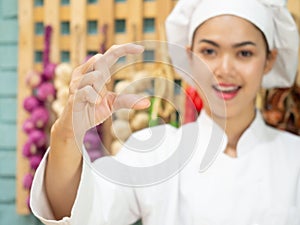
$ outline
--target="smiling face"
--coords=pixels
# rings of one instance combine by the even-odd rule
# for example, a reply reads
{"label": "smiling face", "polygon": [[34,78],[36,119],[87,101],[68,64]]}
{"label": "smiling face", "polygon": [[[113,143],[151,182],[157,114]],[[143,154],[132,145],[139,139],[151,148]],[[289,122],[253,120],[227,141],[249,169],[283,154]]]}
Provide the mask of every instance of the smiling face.
{"label": "smiling face", "polygon": [[193,44],[191,49],[195,55],[207,64],[213,75],[203,78],[192,61],[193,69],[193,74],[196,80],[200,83],[205,83],[204,88],[200,91],[205,103],[205,109],[208,113],[218,117],[224,117],[228,118],[248,114],[254,114],[256,95],[260,88],[263,76],[271,70],[276,57],[276,49],[267,54],[267,45],[263,35],[253,24],[239,17],[227,15],[223,15],[212,18],[208,20],[198,27],[194,34]]}

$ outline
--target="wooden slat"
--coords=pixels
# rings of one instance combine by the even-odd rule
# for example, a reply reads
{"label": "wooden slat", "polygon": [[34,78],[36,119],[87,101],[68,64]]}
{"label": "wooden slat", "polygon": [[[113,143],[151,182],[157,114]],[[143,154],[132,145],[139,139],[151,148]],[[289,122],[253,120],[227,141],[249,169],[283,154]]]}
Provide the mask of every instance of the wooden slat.
{"label": "wooden slat", "polygon": [[[127,25],[128,23],[127,30],[127,42],[135,42],[145,40],[144,34],[143,31],[143,15],[144,1],[142,0],[128,0],[128,12]],[[136,64],[133,68],[132,66],[131,73],[135,72],[132,70],[142,70],[144,66],[140,64]],[[142,61],[142,54],[138,59],[137,56],[133,56],[138,60]],[[132,60],[133,59],[129,56],[128,55],[127,60],[128,61]],[[133,15],[135,16],[130,16]]]}
{"label": "wooden slat", "polygon": [[103,39],[102,35],[101,34],[101,22],[100,15],[102,12],[100,9],[100,3],[101,1],[96,2],[98,3],[92,4],[87,6],[87,20],[93,20],[98,22],[97,33],[98,34],[88,35],[87,40],[87,50],[92,51],[90,50],[96,51],[98,52],[100,48],[100,43],[102,43]]}
{"label": "wooden slat", "polygon": [[103,37],[100,38],[99,35],[94,35],[92,36],[88,36],[87,38],[87,42],[86,46],[87,50],[90,50],[99,51],[101,40],[102,42]]}
{"label": "wooden slat", "polygon": [[[106,24],[108,27],[107,31],[106,44],[106,48],[108,48],[115,43],[114,29],[115,29],[114,23],[115,19],[115,7],[116,5],[114,0],[107,0],[103,1],[98,1],[100,2],[99,9],[100,13],[99,14],[100,27],[102,27]],[[103,135],[103,137],[102,141],[104,146],[109,150],[110,148],[110,144],[112,141],[112,137],[109,135]],[[102,126],[102,130],[106,131],[110,130],[111,125],[111,121],[107,120]],[[112,90],[113,86],[113,82],[108,83],[108,89]]]}
{"label": "wooden slat", "polygon": [[92,49],[97,51],[100,52],[101,50],[101,46],[104,41],[108,42],[107,41],[106,39],[105,41],[105,38],[103,34],[103,21],[100,20],[102,20],[101,15],[102,13],[100,1],[101,2],[100,0],[98,6],[98,11],[97,18],[96,18],[98,22],[98,32],[96,45],[91,48],[87,48],[90,50]]}
{"label": "wooden slat", "polygon": [[70,50],[71,46],[70,45],[70,36],[68,35],[66,36],[60,36],[60,50],[62,51],[66,51]]}
{"label": "wooden slat", "polygon": [[37,71],[42,71],[43,70],[43,66],[42,63],[35,63],[33,67],[34,70]]}
{"label": "wooden slat", "polygon": [[113,18],[118,19],[122,19],[127,18],[128,14],[128,9],[129,11],[128,4],[126,3],[122,3],[124,2],[116,4],[115,5],[115,17]]}
{"label": "wooden slat", "polygon": [[24,98],[30,95],[30,91],[25,83],[25,77],[28,71],[33,68],[33,54],[34,50],[33,36],[34,32],[33,23],[33,0],[23,1],[25,0],[18,0],[19,12],[19,42],[18,65],[18,90],[20,90],[18,93],[18,97],[17,136],[17,189],[16,209],[18,214],[29,214],[29,210],[26,203],[26,200],[28,196],[28,191],[24,190],[22,182],[24,176],[29,170],[28,160],[23,157],[22,152],[22,148],[27,138],[22,129],[22,125],[27,117],[27,113],[23,110],[23,102]]}
{"label": "wooden slat", "polygon": [[44,46],[44,36],[34,36],[34,49],[37,50],[43,50]]}
{"label": "wooden slat", "polygon": [[50,25],[52,28],[51,40],[50,59],[52,61],[58,63],[60,59],[60,32],[59,8],[60,4],[60,0],[46,0],[44,1],[45,5],[45,9],[44,14],[45,12],[44,19],[44,24],[46,25]]}
{"label": "wooden slat", "polygon": [[115,43],[113,44],[123,44],[128,42],[128,38],[127,34],[123,33],[125,34],[116,34],[114,39]]}
{"label": "wooden slat", "polygon": [[299,19],[300,13],[300,1],[298,0],[289,0],[288,3],[288,7],[291,13],[292,13],[296,16],[298,16],[298,18],[296,18],[296,22],[298,25],[299,27],[299,24],[300,20],[299,22],[300,17]]}
{"label": "wooden slat", "polygon": [[[143,0],[128,0],[128,10],[127,25],[128,23],[127,30],[128,42],[141,41],[143,38],[143,4]],[[135,16],[130,16],[133,15]]]}
{"label": "wooden slat", "polygon": [[160,26],[164,26],[165,21],[167,17],[171,11],[173,7],[173,1],[171,0],[155,0],[157,1],[156,10],[157,13],[156,18],[156,27],[159,28]]}
{"label": "wooden slat", "polygon": [[115,43],[114,37],[114,33],[115,25],[114,27],[115,15],[115,4],[114,0],[108,0],[104,1],[100,1],[99,11],[100,9],[99,18],[101,28],[104,24],[106,24],[108,25],[107,36],[107,47],[109,47]]}
{"label": "wooden slat", "polygon": [[146,18],[154,18],[156,15],[157,6],[155,5],[158,4],[154,1],[152,2],[144,2],[143,12],[143,16]]}
{"label": "wooden slat", "polygon": [[86,56],[86,29],[86,0],[72,0],[70,1],[71,5],[71,37],[70,41],[71,47],[71,64],[74,68],[75,67],[82,63]]}
{"label": "wooden slat", "polygon": [[43,21],[44,17],[44,8],[42,7],[35,7],[34,9],[33,7],[34,21]]}
{"label": "wooden slat", "polygon": [[158,40],[157,35],[157,33],[145,33],[143,36],[144,40]]}
{"label": "wooden slat", "polygon": [[60,20],[63,21],[70,21],[70,16],[71,18],[70,14],[71,15],[70,11],[70,7],[68,6],[61,6],[60,9]]}
{"label": "wooden slat", "polygon": [[101,13],[99,9],[99,2],[96,4],[88,5],[87,8],[87,18],[90,20],[94,20],[98,19],[99,15],[99,13]]}

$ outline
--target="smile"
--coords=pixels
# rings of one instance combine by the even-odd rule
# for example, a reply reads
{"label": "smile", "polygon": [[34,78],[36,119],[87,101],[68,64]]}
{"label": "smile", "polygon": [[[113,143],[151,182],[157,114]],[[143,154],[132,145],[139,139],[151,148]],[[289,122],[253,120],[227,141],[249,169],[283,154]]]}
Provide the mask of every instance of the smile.
{"label": "smile", "polygon": [[241,88],[241,86],[233,85],[224,84],[220,84],[218,85],[214,85],[212,86],[214,90],[215,90],[218,97],[224,100],[230,100],[234,98],[238,93]]}

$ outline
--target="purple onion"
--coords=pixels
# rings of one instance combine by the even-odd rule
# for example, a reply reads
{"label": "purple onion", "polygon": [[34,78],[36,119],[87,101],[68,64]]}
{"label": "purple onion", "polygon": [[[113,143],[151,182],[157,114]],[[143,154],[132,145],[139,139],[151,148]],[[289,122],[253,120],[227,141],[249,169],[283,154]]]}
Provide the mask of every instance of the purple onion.
{"label": "purple onion", "polygon": [[87,151],[91,161],[92,162],[101,157],[102,157],[102,154],[100,150],[98,149],[91,149]]}
{"label": "purple onion", "polygon": [[30,194],[26,199],[26,203],[27,207],[31,210],[30,201]]}
{"label": "purple onion", "polygon": [[46,65],[43,72],[43,77],[47,80],[51,80],[53,79],[55,75],[55,71],[56,65],[52,63],[50,63],[46,64]]}
{"label": "purple onion", "polygon": [[32,140],[27,140],[25,144],[23,146],[22,152],[23,156],[28,158],[35,154],[36,154],[37,150],[37,148],[35,144],[34,144]]}
{"label": "purple onion", "polygon": [[29,161],[31,169],[36,170],[38,167],[42,159],[42,156],[40,155],[34,155],[30,157]]}
{"label": "purple onion", "polygon": [[25,175],[23,179],[23,186],[24,188],[29,190],[29,188],[30,190],[32,185],[33,179],[34,178],[32,174],[29,173]]}
{"label": "purple onion", "polygon": [[101,32],[104,38],[103,42],[101,44],[100,49],[100,53],[104,54],[104,53],[107,49],[106,45],[107,43],[107,36],[108,24],[104,24],[101,28]]}
{"label": "purple onion", "polygon": [[38,148],[37,151],[36,155],[37,154],[44,155],[46,152],[48,148],[47,144],[48,144],[47,142],[46,145],[43,146]]}
{"label": "purple onion", "polygon": [[46,26],[44,30],[45,35],[44,36],[44,49],[43,58],[43,62],[44,68],[50,61],[50,44],[52,31],[52,27],[50,26]]}
{"label": "purple onion", "polygon": [[30,97],[26,97],[24,100],[23,105],[24,109],[28,112],[31,112],[36,108],[41,105],[40,101],[34,96],[28,96]]}
{"label": "purple onion", "polygon": [[50,101],[50,102],[54,100],[55,96],[55,89],[54,85],[50,82],[44,82],[46,83],[42,83],[37,89],[37,93],[36,93],[39,100],[44,101]]}
{"label": "purple onion", "polygon": [[36,108],[32,113],[30,119],[33,123],[36,128],[44,128],[47,124],[49,121],[50,115],[47,109],[46,108],[41,106],[41,107]]}
{"label": "purple onion", "polygon": [[40,130],[33,130],[29,135],[29,141],[35,144],[38,148],[42,147],[46,145],[47,139],[46,133]]}
{"label": "purple onion", "polygon": [[87,131],[85,136],[84,139],[84,144],[87,150],[94,149],[99,149],[99,148],[101,144],[100,139],[97,133],[92,130],[88,130],[90,131]]}
{"label": "purple onion", "polygon": [[87,55],[84,60],[84,62],[86,62],[91,58],[94,56],[92,55]]}
{"label": "purple onion", "polygon": [[23,131],[27,134],[29,134],[35,127],[35,125],[31,118],[29,118],[25,120],[22,127]]}

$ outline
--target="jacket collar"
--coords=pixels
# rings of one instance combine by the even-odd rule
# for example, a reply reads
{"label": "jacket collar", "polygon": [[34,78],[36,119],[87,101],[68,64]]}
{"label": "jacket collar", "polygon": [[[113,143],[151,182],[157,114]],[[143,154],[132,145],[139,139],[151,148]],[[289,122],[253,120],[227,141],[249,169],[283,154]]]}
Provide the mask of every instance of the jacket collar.
{"label": "jacket collar", "polygon": [[[212,164],[219,154],[224,154],[225,149],[227,145],[228,139],[226,134],[222,128],[216,124],[206,112],[202,110],[197,120],[200,128],[204,134],[210,133],[206,137],[210,138],[206,142],[207,147],[202,160],[200,167],[200,171],[205,171]],[[244,132],[240,138],[237,145],[237,157],[240,158],[246,156],[250,152],[261,142],[266,139],[267,135],[266,129],[266,125],[259,110],[256,110],[256,114],[254,119],[248,128]]]}

